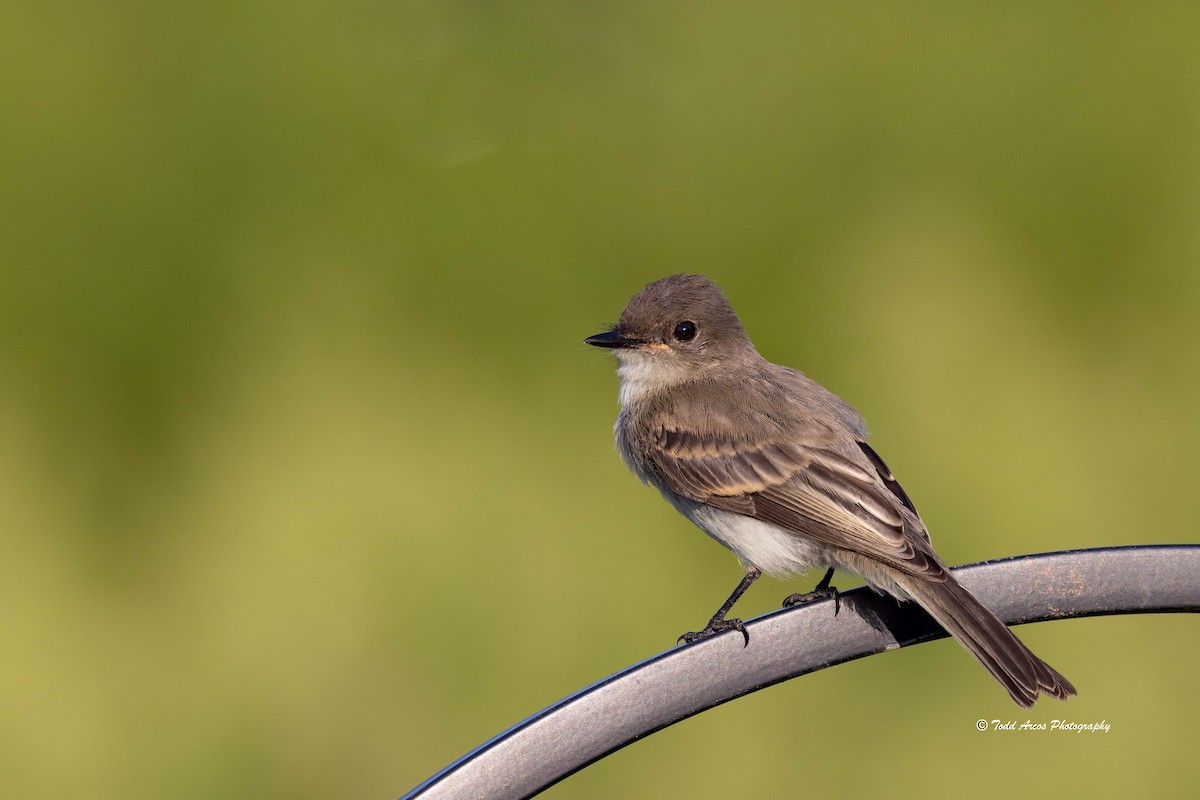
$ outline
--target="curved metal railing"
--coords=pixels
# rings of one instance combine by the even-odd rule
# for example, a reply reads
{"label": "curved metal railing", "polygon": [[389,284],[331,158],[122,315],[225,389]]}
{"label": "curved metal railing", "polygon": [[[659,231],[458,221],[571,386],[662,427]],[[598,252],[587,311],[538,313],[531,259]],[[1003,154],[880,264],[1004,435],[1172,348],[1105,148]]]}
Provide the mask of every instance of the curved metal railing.
{"label": "curved metal railing", "polygon": [[[407,793],[402,800],[457,798],[509,799],[530,797],[589,764],[638,739],[712,707],[776,683],[865,656],[945,637],[946,633],[915,603],[902,605],[861,587],[841,594],[842,610],[836,618],[828,600],[771,612],[747,623],[752,643],[744,648],[741,634],[725,634],[666,651],[593,684],[539,712],[469,752]],[[1021,556],[955,568],[958,579],[1007,624],[1118,614],[1200,611],[1200,545],[1157,545],[1081,550]]]}

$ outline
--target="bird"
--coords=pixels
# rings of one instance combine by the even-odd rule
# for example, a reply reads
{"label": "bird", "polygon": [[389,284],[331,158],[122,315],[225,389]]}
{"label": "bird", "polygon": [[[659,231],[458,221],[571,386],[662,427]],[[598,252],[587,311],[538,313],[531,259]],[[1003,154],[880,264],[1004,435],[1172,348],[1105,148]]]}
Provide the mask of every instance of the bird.
{"label": "bird", "polygon": [[1017,704],[1028,709],[1041,694],[1064,699],[1077,693],[1071,682],[1034,654],[956,578],[937,553],[914,503],[869,442],[865,421],[848,403],[803,373],[769,361],[759,354],[718,284],[701,274],[674,274],[648,284],[629,301],[616,324],[584,341],[612,352],[618,361],[620,411],[614,428],[617,448],[632,474],[654,487],[686,518],[737,556],[746,572],[733,593],[703,629],[679,637],[688,643],[730,630],[740,630],[748,647],[749,634],[740,619],[726,617],[739,598],[762,573],[785,579],[817,567],[827,571],[813,592],[791,595],[785,605],[833,596],[837,612],[837,589],[830,584],[836,570],[860,575],[870,587],[899,601],[917,603],[995,677]]}

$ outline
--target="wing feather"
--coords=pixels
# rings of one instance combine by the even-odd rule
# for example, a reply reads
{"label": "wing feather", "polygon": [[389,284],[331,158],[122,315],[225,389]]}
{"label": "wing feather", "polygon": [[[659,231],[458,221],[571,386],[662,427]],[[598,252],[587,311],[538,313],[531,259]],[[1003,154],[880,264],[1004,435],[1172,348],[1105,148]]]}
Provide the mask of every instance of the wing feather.
{"label": "wing feather", "polygon": [[928,545],[928,537],[909,499],[875,453],[861,441],[856,449],[837,452],[828,445],[830,432],[817,429],[789,437],[773,436],[754,441],[661,426],[649,442],[654,469],[671,490],[690,499],[766,521],[799,534],[876,559],[905,572],[935,579],[943,570]]}

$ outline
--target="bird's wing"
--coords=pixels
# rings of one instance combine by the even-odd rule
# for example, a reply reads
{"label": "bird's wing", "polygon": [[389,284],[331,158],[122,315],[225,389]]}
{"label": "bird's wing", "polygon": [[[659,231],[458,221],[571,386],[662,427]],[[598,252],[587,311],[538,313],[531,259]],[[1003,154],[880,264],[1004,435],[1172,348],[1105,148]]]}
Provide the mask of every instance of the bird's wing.
{"label": "bird's wing", "polygon": [[815,426],[786,436],[777,434],[750,441],[716,433],[702,433],[659,425],[650,440],[650,459],[664,482],[676,493],[696,501],[772,523],[787,530],[869,557],[909,574],[936,579],[943,571],[911,502],[874,451],[858,439],[852,453],[828,444],[839,441],[832,431]]}

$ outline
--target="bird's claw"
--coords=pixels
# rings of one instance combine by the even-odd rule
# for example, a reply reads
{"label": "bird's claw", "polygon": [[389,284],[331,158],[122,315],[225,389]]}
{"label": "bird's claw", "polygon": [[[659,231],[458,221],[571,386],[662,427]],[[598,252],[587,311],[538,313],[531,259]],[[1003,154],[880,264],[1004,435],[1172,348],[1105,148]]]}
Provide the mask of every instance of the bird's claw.
{"label": "bird's claw", "polygon": [[785,608],[811,603],[820,600],[833,599],[835,604],[835,617],[840,611],[840,594],[836,586],[819,586],[811,592],[793,594],[784,599],[781,605]]}
{"label": "bird's claw", "polygon": [[744,636],[744,647],[748,646],[749,640],[749,633],[741,619],[712,619],[703,630],[698,632],[689,632],[680,636],[677,642],[690,643],[730,630],[737,630]]}

